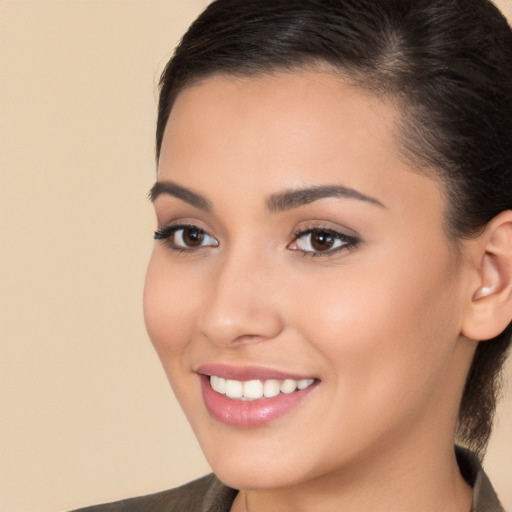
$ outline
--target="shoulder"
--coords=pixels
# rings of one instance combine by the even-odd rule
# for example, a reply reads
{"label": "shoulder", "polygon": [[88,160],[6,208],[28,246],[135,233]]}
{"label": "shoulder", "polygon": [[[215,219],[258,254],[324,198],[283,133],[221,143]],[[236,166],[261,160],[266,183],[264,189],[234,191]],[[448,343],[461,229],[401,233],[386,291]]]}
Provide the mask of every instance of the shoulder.
{"label": "shoulder", "polygon": [[214,475],[210,474],[179,487],[149,495],[127,499],[111,503],[84,508],[74,512],[203,512],[229,512],[237,491],[222,484]]}
{"label": "shoulder", "polygon": [[457,445],[456,450],[457,459],[461,473],[465,479],[473,488],[473,502],[471,512],[505,512],[493,487],[476,456],[469,451]]}

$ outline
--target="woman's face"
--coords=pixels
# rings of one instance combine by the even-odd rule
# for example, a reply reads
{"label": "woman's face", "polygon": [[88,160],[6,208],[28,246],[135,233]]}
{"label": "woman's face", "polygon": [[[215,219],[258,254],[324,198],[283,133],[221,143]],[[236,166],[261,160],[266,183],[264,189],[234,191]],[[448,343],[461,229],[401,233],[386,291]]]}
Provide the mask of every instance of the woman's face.
{"label": "woman's face", "polygon": [[393,106],[318,70],[299,73],[277,73],[256,78],[213,77],[181,92],[173,108],[165,133],[153,197],[159,228],[147,274],[144,302],[147,328],[172,386],[214,471],[230,486],[247,489],[281,487],[367,466],[383,469],[378,463],[407,452],[428,453],[452,444],[456,410],[472,350],[460,334],[468,290],[464,258],[457,258],[443,228],[444,201],[437,181],[414,172],[399,156],[395,127],[397,115]]}

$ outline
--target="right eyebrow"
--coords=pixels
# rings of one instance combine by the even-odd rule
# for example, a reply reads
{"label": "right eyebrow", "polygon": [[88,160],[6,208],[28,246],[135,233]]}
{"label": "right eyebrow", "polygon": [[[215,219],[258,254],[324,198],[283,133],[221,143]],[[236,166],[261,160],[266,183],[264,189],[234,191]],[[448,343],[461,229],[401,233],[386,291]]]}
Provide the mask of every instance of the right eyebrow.
{"label": "right eyebrow", "polygon": [[175,197],[199,209],[206,211],[211,211],[212,206],[209,200],[197,193],[191,190],[176,184],[176,183],[169,181],[156,181],[148,195],[153,204],[160,195],[165,194]]}

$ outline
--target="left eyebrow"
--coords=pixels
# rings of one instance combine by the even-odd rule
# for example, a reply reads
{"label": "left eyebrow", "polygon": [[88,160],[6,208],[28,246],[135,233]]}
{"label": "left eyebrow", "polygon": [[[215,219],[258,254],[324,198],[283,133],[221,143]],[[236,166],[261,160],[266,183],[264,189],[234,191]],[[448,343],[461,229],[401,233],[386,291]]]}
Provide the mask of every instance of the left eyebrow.
{"label": "left eyebrow", "polygon": [[309,204],[320,199],[336,197],[359,200],[385,208],[385,206],[377,199],[362,193],[352,188],[336,185],[323,185],[296,190],[290,190],[280,193],[271,195],[267,201],[267,208],[270,212],[274,213],[288,210]]}

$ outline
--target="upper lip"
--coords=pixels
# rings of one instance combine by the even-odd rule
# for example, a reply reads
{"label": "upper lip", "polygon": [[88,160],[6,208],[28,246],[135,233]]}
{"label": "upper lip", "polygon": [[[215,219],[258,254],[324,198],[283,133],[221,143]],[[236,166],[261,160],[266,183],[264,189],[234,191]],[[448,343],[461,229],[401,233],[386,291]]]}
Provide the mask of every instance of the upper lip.
{"label": "upper lip", "polygon": [[310,375],[303,375],[295,373],[261,366],[247,365],[236,366],[223,363],[209,363],[198,366],[195,371],[199,374],[221,377],[226,379],[243,381],[254,380],[268,380],[272,379],[281,380],[290,379],[299,380],[315,378]]}

